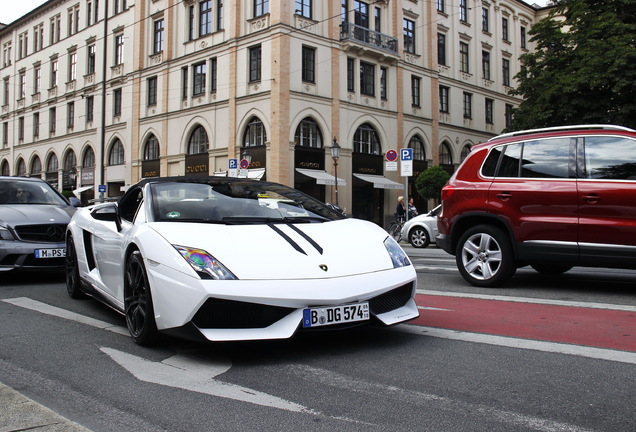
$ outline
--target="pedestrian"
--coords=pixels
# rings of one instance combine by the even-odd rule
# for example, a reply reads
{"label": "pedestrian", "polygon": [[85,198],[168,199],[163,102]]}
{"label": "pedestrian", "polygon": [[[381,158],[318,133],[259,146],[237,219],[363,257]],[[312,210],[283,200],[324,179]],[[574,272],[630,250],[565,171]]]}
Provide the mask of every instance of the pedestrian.
{"label": "pedestrian", "polygon": [[404,219],[406,212],[406,206],[404,202],[404,196],[399,196],[398,199],[398,204],[397,204],[395,216],[398,221]]}
{"label": "pedestrian", "polygon": [[418,215],[418,212],[414,204],[414,201],[412,197],[410,197],[408,203],[408,213],[409,219],[414,217]]}

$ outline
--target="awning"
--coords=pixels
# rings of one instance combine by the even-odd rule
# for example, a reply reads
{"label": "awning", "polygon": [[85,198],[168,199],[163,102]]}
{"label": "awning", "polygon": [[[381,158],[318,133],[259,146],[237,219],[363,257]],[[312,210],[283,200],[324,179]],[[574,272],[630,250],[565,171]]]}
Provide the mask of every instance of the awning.
{"label": "awning", "polygon": [[389,189],[404,189],[404,184],[399,183],[391,180],[383,176],[366,174],[358,174],[354,173],[353,175],[361,180],[373,183],[374,188]]}
{"label": "awning", "polygon": [[[311,177],[315,179],[317,184],[330,185],[335,185],[336,181],[336,177],[324,171],[298,168],[296,168],[296,171],[304,175]],[[337,180],[339,186],[346,186],[346,180],[339,178]]]}
{"label": "awning", "polygon": [[81,193],[91,189],[94,187],[92,186],[84,186],[77,189],[73,190],[73,194],[79,199]]}
{"label": "awning", "polygon": [[260,180],[264,175],[265,173],[265,168],[255,168],[253,169],[248,169],[248,178]]}

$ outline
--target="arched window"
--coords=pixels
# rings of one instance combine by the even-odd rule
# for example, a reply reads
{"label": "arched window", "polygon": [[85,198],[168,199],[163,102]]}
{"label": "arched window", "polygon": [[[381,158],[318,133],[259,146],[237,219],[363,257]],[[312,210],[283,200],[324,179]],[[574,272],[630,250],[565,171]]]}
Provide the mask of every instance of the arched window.
{"label": "arched window", "polygon": [[32,160],[30,172],[31,175],[37,176],[41,175],[42,169],[42,165],[39,156],[35,156],[33,160]]}
{"label": "arched window", "polygon": [[157,139],[153,133],[147,139],[145,144],[143,156],[143,160],[155,160],[159,159],[159,144]]}
{"label": "arched window", "polygon": [[55,153],[53,153],[49,156],[47,164],[47,172],[54,172],[58,171],[58,159]]}
{"label": "arched window", "polygon": [[412,137],[409,143],[408,147],[413,149],[413,156],[414,160],[426,161],[425,149],[423,141],[418,135]]}
{"label": "arched window", "polygon": [[90,147],[88,147],[84,154],[84,155],[82,163],[82,167],[85,168],[94,167],[95,165],[95,155],[93,149]]}
{"label": "arched window", "polygon": [[20,176],[26,176],[26,166],[25,161],[21,158],[19,158],[17,164],[17,175]]}
{"label": "arched window", "polygon": [[191,135],[189,140],[188,147],[188,154],[192,155],[197,154],[206,153],[208,149],[209,142],[207,133],[203,127],[199,125],[194,130]]}
{"label": "arched window", "polygon": [[267,140],[266,133],[264,126],[261,120],[255,117],[248,123],[245,133],[243,141],[244,147],[248,147],[263,146]]}
{"label": "arched window", "polygon": [[439,154],[440,158],[440,164],[445,165],[451,165],[452,163],[452,155],[450,149],[450,148],[447,142],[443,142],[440,146],[440,150]]}
{"label": "arched window", "polygon": [[462,148],[460,156],[461,161],[463,161],[469,154],[471,150],[471,146],[469,145],[467,145]]}
{"label": "arched window", "polygon": [[122,165],[125,163],[124,156],[124,149],[122,144],[120,140],[117,138],[111,147],[108,160],[109,160],[109,165]]}
{"label": "arched window", "polygon": [[296,130],[295,139],[297,145],[304,147],[319,148],[323,148],[323,143],[321,131],[316,121],[310,118],[303,119]]}
{"label": "arched window", "polygon": [[7,176],[11,175],[10,174],[9,164],[7,160],[3,160],[0,169],[0,175]]}
{"label": "arched window", "polygon": [[366,154],[379,155],[381,154],[381,149],[378,135],[374,128],[369,124],[365,123],[356,130],[353,141],[353,151]]}
{"label": "arched window", "polygon": [[74,151],[70,150],[67,154],[64,161],[64,169],[65,171],[69,171],[73,169],[77,164],[76,157]]}

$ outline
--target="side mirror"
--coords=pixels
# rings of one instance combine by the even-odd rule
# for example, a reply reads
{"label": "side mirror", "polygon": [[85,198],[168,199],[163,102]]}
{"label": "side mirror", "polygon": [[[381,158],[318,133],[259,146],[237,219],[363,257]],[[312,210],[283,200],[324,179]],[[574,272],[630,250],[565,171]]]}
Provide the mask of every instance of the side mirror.
{"label": "side mirror", "polygon": [[91,211],[91,215],[94,219],[102,221],[111,222],[115,222],[118,231],[122,230],[121,218],[119,214],[117,206],[114,204],[109,204],[97,207]]}
{"label": "side mirror", "polygon": [[77,208],[81,206],[81,202],[78,198],[72,197],[67,198],[69,199],[70,203],[73,207]]}

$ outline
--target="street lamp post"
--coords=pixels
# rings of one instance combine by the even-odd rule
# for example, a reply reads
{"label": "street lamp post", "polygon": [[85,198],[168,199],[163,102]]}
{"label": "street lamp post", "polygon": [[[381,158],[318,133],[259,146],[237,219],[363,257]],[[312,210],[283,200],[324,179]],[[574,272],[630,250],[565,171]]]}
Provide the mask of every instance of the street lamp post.
{"label": "street lamp post", "polygon": [[335,188],[335,203],[336,207],[339,207],[338,192],[338,186],[337,167],[340,155],[340,147],[337,141],[335,136],[331,147],[331,154],[333,161],[334,166]]}

